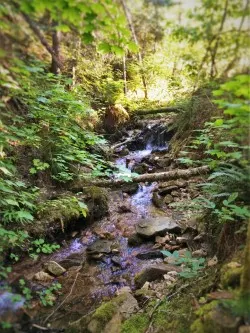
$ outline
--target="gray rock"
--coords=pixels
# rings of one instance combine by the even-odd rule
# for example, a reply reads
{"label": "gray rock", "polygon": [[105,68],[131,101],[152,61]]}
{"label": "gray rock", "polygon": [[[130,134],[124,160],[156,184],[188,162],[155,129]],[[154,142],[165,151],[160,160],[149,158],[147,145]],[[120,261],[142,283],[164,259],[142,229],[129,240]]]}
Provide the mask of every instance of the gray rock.
{"label": "gray rock", "polygon": [[164,202],[165,204],[169,204],[173,202],[174,201],[173,197],[169,194],[167,194],[164,198]]}
{"label": "gray rock", "polygon": [[106,254],[111,253],[112,249],[112,246],[113,242],[108,240],[102,239],[98,239],[100,240],[96,240],[94,243],[87,247],[87,252],[89,255],[102,254]]}
{"label": "gray rock", "polygon": [[36,273],[33,278],[34,280],[42,283],[46,283],[50,282],[54,280],[54,277],[53,277],[47,273],[43,271],[40,271]]}
{"label": "gray rock", "polygon": [[50,261],[46,263],[45,262],[44,266],[48,272],[55,276],[59,276],[66,272],[66,269],[64,268],[55,261]]}
{"label": "gray rock", "polygon": [[135,283],[137,288],[141,288],[147,281],[149,282],[157,280],[163,278],[163,276],[169,272],[173,271],[180,272],[181,268],[177,266],[164,264],[160,264],[156,265],[153,265],[148,267],[144,269],[136,275],[135,279]]}
{"label": "gray rock", "polygon": [[66,269],[68,269],[74,266],[80,266],[84,263],[84,259],[71,258],[67,258],[59,262],[60,265]]}
{"label": "gray rock", "polygon": [[163,200],[162,199],[158,194],[157,192],[153,192],[152,199],[152,203],[158,208],[162,208],[163,204]]}
{"label": "gray rock", "polygon": [[154,237],[158,235],[165,235],[166,232],[177,233],[181,232],[181,229],[179,225],[174,221],[168,217],[159,217],[155,218],[151,218],[145,219],[140,220],[138,224],[136,226],[136,231],[138,235],[144,238],[150,238]]}
{"label": "gray rock", "polygon": [[157,161],[157,165],[162,168],[168,167],[171,163],[171,159],[169,158],[161,158]]}
{"label": "gray rock", "polygon": [[153,259],[162,258],[164,257],[161,251],[157,250],[153,251],[150,251],[142,253],[139,253],[135,256],[139,259],[144,260]]}
{"label": "gray rock", "polygon": [[128,245],[131,246],[138,246],[142,244],[143,244],[144,240],[140,236],[136,234],[131,234],[133,235],[129,236],[128,241]]}
{"label": "gray rock", "polygon": [[122,261],[120,257],[119,256],[115,256],[114,257],[113,256],[111,260],[115,265],[119,266],[122,266]]}
{"label": "gray rock", "polygon": [[121,190],[126,193],[130,194],[134,194],[138,191],[139,187],[139,184],[137,183],[131,183],[129,184],[125,184],[121,186]]}

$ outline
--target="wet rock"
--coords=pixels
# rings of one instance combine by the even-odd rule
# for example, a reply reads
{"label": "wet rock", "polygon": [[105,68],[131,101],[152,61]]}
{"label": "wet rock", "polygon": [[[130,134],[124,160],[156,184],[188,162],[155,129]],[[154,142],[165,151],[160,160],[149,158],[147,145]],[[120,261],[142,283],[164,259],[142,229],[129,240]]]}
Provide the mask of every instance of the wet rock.
{"label": "wet rock", "polygon": [[157,192],[153,192],[152,199],[152,203],[158,208],[162,208],[163,206],[163,199],[159,196]]}
{"label": "wet rock", "polygon": [[120,147],[122,148],[118,151],[120,152],[116,151],[115,153],[119,153],[120,156],[125,156],[129,154],[129,149],[123,146],[124,147]]}
{"label": "wet rock", "polygon": [[46,263],[45,262],[44,266],[46,270],[50,273],[55,276],[59,276],[66,272],[66,269],[64,268],[55,261],[50,261]]}
{"label": "wet rock", "polygon": [[106,254],[111,253],[112,249],[111,247],[112,247],[113,242],[108,240],[102,239],[98,239],[100,240],[96,240],[94,243],[87,247],[87,251],[88,255],[92,255],[90,256],[101,254]]}
{"label": "wet rock", "polygon": [[159,160],[158,158],[157,164],[160,168],[164,168],[168,167],[171,163],[171,159],[169,158],[160,158]]}
{"label": "wet rock", "polygon": [[164,198],[164,202],[165,204],[169,204],[173,202],[174,200],[172,196],[173,195],[167,194]]}
{"label": "wet rock", "polygon": [[36,273],[33,278],[34,280],[42,283],[48,283],[54,280],[54,277],[53,277],[47,273],[43,271],[40,271]]}
{"label": "wet rock", "polygon": [[129,184],[125,184],[121,186],[121,190],[126,193],[130,194],[134,194],[138,191],[139,187],[139,184],[135,183],[131,183]]}
{"label": "wet rock", "polygon": [[118,266],[122,266],[122,259],[118,256],[114,256],[114,258],[113,256],[111,260],[112,262],[113,263]]}
{"label": "wet rock", "polygon": [[143,163],[135,165],[132,169],[132,171],[139,174],[143,174],[148,172],[148,168],[149,168],[147,164],[146,163]]}
{"label": "wet rock", "polygon": [[130,203],[125,201],[123,204],[119,205],[118,210],[119,213],[124,213],[131,212],[131,205]]}
{"label": "wet rock", "polygon": [[131,246],[138,246],[142,244],[143,244],[144,240],[144,239],[137,234],[132,234],[132,235],[128,237],[128,245]]}
{"label": "wet rock", "polygon": [[138,259],[145,260],[160,258],[163,258],[163,255],[161,251],[147,251],[149,252],[138,253],[136,256]]}
{"label": "wet rock", "polygon": [[136,231],[138,235],[144,238],[150,238],[154,237],[158,235],[165,235],[166,232],[177,233],[179,233],[181,230],[180,226],[173,220],[168,217],[159,217],[155,218],[151,218],[145,219],[140,220],[138,224],[136,226]]}
{"label": "wet rock", "polygon": [[159,265],[154,265],[147,267],[137,274],[135,278],[135,283],[137,287],[137,288],[141,288],[147,281],[149,282],[154,281],[160,279],[166,274],[171,271],[181,272],[181,268],[176,266],[169,265],[163,264],[157,264]]}

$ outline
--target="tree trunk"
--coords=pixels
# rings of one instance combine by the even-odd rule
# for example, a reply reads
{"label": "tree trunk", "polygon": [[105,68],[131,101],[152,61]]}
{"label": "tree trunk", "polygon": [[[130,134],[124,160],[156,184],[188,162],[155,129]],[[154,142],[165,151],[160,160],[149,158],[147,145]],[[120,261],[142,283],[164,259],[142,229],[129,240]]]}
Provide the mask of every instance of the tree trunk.
{"label": "tree trunk", "polygon": [[125,0],[120,0],[120,2],[123,8],[128,24],[130,30],[135,44],[137,45],[138,49],[138,60],[140,67],[141,79],[142,79],[144,94],[146,100],[148,97],[148,93],[146,80],[144,71],[143,66],[143,60],[139,44],[135,31],[131,16],[131,14],[126,4]]}
{"label": "tree trunk", "polygon": [[[56,30],[57,23],[55,22],[52,23],[53,28],[52,35],[52,45],[53,51],[56,57],[62,65],[60,50],[61,32]],[[51,69],[52,73],[56,74],[56,75],[60,73],[60,67],[53,57],[52,56],[52,60]]]}
{"label": "tree trunk", "polygon": [[123,73],[124,89],[124,94],[126,97],[127,93],[127,76],[126,61],[126,55],[124,55],[123,58]]}
{"label": "tree trunk", "polygon": [[[132,177],[131,181],[132,183],[149,182],[162,181],[178,179],[178,178],[187,179],[193,176],[198,176],[209,172],[209,166],[202,166],[194,168],[186,169],[179,169],[172,171],[156,173],[139,175],[139,176]],[[124,179],[110,179],[108,180],[92,180],[94,181],[85,180],[82,186],[77,185],[75,186],[73,185],[71,189],[74,191],[81,191],[83,187],[89,184],[102,187],[115,187],[123,185],[127,183]]]}
{"label": "tree trunk", "polygon": [[236,39],[234,51],[234,55],[233,59],[229,62],[227,66],[223,72],[222,76],[227,76],[228,72],[235,66],[235,64],[239,59],[239,52],[240,36],[241,32],[246,16],[248,12],[249,2],[249,0],[247,0],[245,6],[243,10],[243,14],[237,31],[238,33],[238,35]]}
{"label": "tree trunk", "polygon": [[216,61],[216,57],[219,45],[220,37],[220,35],[223,30],[224,25],[226,20],[228,8],[229,0],[225,0],[225,5],[221,22],[217,36],[215,45],[213,49],[211,49],[211,64],[210,77],[214,79],[216,67],[215,65]]}
{"label": "tree trunk", "polygon": [[51,47],[43,34],[37,26],[35,22],[32,21],[28,15],[21,11],[19,7],[18,8],[16,4],[14,4],[15,6],[22,15],[25,20],[28,24],[31,29],[35,34],[37,36],[41,43],[51,55],[52,59],[58,68],[62,69],[62,67],[63,67],[61,62],[54,50],[53,47]]}

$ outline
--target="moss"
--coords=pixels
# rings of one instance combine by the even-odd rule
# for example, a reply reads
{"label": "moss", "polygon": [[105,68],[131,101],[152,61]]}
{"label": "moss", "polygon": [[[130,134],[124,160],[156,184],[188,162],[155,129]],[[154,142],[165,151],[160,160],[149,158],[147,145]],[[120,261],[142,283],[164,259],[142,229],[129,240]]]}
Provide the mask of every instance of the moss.
{"label": "moss", "polygon": [[93,319],[98,320],[99,323],[101,327],[111,320],[113,315],[116,311],[117,309],[117,305],[115,302],[111,301],[110,302],[103,304],[96,310],[92,318]]}
{"label": "moss", "polygon": [[[152,325],[155,332],[160,333],[186,333],[190,332],[190,328],[191,324],[195,321],[196,317],[195,310],[192,305],[193,295],[198,299],[202,296],[211,291],[212,288],[216,282],[217,278],[216,267],[212,267],[208,269],[207,268],[206,273],[202,277],[198,277],[192,280],[179,281],[179,284],[172,287],[172,290],[168,288],[166,291],[167,294],[177,294],[168,301],[166,300],[163,301],[154,313]],[[183,285],[183,283],[188,285],[182,290],[178,291]],[[148,316],[151,314],[152,308],[146,311]]]}
{"label": "moss", "polygon": [[231,262],[231,263],[224,265],[221,270],[221,281],[222,285],[224,288],[233,287],[238,287],[240,284],[241,275],[243,271],[243,267],[239,267],[236,263]]}
{"label": "moss", "polygon": [[89,211],[89,215],[91,218],[98,219],[104,216],[108,213],[108,194],[106,190],[102,188],[95,186],[90,186],[83,189],[83,194],[85,195],[85,199],[88,206]]}
{"label": "moss", "polygon": [[107,323],[111,320],[113,316],[119,309],[120,304],[123,302],[127,295],[123,294],[119,296],[110,301],[103,304],[98,308],[97,309],[93,315],[89,324],[89,326],[93,327],[94,326],[95,331],[101,332]]}
{"label": "moss", "polygon": [[69,223],[80,218],[82,211],[81,207],[80,207],[78,199],[74,196],[67,195],[54,200],[48,200],[42,203],[38,206],[37,215],[38,220],[36,224],[36,229],[32,224],[31,229],[32,230],[28,230],[32,235],[36,236],[41,235],[45,235],[52,232],[52,233],[60,230],[64,231],[68,227]]}
{"label": "moss", "polygon": [[149,317],[144,314],[138,314],[131,317],[131,318],[126,320],[122,325],[121,329],[121,333],[144,333],[149,323]]}

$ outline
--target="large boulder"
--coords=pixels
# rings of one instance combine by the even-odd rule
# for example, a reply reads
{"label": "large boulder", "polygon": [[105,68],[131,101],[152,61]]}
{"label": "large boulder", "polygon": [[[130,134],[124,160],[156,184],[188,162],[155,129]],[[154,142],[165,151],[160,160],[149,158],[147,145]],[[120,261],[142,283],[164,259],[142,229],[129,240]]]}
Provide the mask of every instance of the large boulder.
{"label": "large boulder", "polygon": [[66,331],[68,333],[76,332],[83,333],[87,332],[90,333],[120,333],[122,324],[125,320],[129,318],[133,313],[138,312],[139,308],[137,301],[127,289],[126,287],[120,294],[120,295],[108,302],[104,303],[99,307],[96,310],[92,315],[85,316],[74,322],[70,324],[70,325]]}
{"label": "large boulder", "polygon": [[152,238],[158,235],[163,236],[167,232],[174,233],[178,233],[182,232],[180,227],[175,221],[168,217],[158,217],[156,218],[152,218],[144,219],[140,220],[138,224],[136,226],[136,231],[138,235],[144,238]]}

